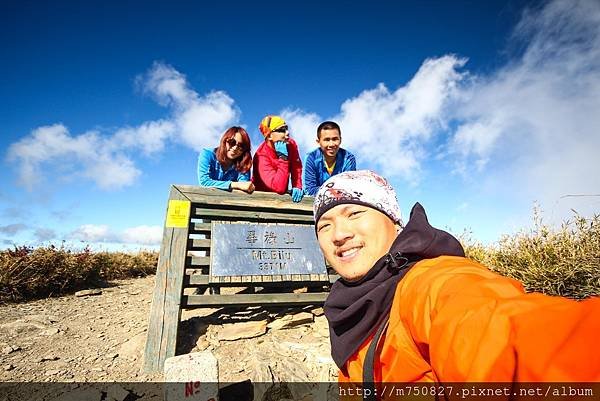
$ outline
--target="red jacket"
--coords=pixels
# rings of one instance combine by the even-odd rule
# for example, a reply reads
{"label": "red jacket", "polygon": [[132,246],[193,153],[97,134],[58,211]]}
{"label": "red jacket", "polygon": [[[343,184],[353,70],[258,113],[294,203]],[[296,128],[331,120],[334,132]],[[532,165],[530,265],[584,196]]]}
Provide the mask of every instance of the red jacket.
{"label": "red jacket", "polygon": [[277,157],[275,150],[268,145],[267,141],[263,142],[258,148],[253,159],[253,175],[252,180],[257,191],[274,192],[281,194],[287,193],[288,183],[291,174],[292,187],[302,189],[302,163],[299,155],[298,146],[294,140],[290,138],[288,142],[288,160],[284,160]]}

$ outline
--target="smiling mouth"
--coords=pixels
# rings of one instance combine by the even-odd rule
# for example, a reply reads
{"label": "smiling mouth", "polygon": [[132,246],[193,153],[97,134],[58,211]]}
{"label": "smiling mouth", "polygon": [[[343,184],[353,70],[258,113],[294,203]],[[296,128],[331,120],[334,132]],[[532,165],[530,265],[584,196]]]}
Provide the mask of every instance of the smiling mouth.
{"label": "smiling mouth", "polygon": [[336,256],[343,261],[346,261],[354,258],[359,252],[362,248],[362,246],[357,246],[355,247],[350,248],[340,251],[336,252]]}

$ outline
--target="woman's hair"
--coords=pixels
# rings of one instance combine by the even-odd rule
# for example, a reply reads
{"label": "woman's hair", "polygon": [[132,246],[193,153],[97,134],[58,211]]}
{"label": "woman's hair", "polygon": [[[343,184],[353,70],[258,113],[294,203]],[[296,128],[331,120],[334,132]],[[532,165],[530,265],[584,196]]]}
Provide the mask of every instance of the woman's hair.
{"label": "woman's hair", "polygon": [[237,126],[233,126],[226,130],[220,140],[219,146],[215,150],[215,152],[217,159],[221,165],[227,165],[227,146],[226,142],[230,139],[235,137],[235,134],[239,132],[242,137],[243,151],[239,157],[235,159],[234,164],[237,171],[244,173],[248,172],[252,166],[251,147],[250,139],[248,134],[244,128]]}

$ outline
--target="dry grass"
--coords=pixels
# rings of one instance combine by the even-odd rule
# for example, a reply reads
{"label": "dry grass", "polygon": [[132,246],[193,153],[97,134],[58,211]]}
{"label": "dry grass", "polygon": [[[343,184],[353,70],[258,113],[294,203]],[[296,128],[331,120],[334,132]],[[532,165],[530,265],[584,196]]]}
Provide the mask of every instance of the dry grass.
{"label": "dry grass", "polygon": [[101,252],[95,253],[86,248],[80,251],[74,251],[61,247],[50,246],[41,248],[32,248],[23,246],[10,250],[0,251],[0,302],[17,302],[71,293],[81,289],[104,286],[111,280],[155,274],[158,256],[157,252],[142,252],[135,254],[129,254],[117,252]]}
{"label": "dry grass", "polygon": [[534,209],[534,229],[524,230],[512,236],[504,236],[496,246],[486,247],[477,242],[463,239],[467,256],[482,263],[498,273],[518,280],[523,283],[526,290],[578,299],[600,295],[600,214],[588,219],[575,214],[571,221],[564,222],[559,229],[553,229],[543,223],[540,210]]}

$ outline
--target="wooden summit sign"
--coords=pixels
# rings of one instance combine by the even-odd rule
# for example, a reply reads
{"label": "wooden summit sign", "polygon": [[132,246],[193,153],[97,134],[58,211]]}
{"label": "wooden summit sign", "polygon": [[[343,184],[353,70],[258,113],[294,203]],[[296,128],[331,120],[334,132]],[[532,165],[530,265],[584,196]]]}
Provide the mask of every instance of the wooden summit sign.
{"label": "wooden summit sign", "polygon": [[263,224],[242,223],[238,224],[226,224],[212,222],[212,253],[210,270],[211,278],[215,276],[287,275],[296,274],[327,274],[323,256],[316,240],[314,228],[310,226]]}
{"label": "wooden summit sign", "polygon": [[[337,279],[337,275],[329,273],[316,241],[312,208],[314,198],[307,196],[299,203],[292,202],[290,196],[256,191],[251,195],[238,191],[229,192],[217,189],[186,185],[172,185],[167,204],[163,234],[155,280],[155,287],[150,313],[144,360],[144,372],[157,372],[163,369],[164,361],[175,354],[180,319],[182,309],[279,305],[321,305],[327,297],[331,283]],[[294,291],[303,287],[307,291]]]}

